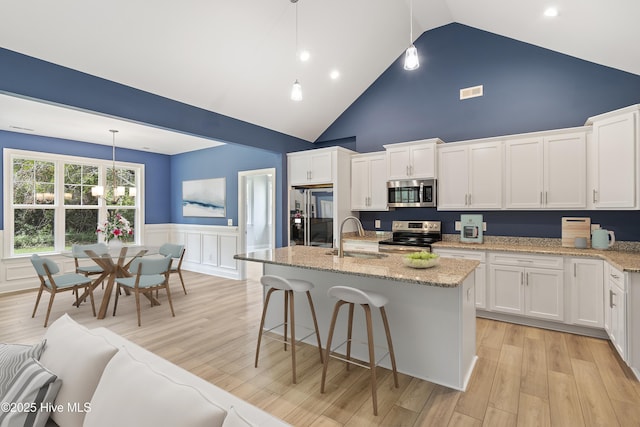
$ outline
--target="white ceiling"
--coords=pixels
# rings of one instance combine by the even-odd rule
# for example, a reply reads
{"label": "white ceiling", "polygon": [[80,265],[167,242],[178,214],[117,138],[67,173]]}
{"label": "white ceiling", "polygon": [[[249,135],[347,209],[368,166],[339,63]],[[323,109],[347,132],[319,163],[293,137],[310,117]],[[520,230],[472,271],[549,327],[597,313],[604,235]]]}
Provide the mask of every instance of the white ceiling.
{"label": "white ceiling", "polygon": [[[295,58],[295,5],[288,0],[184,0],[179,2],[166,0],[90,2],[78,0],[2,0],[0,12],[5,18],[0,27],[0,46],[15,51],[313,142],[346,109],[400,56],[409,44],[409,0],[298,0],[298,44],[311,52],[311,59],[303,64]],[[428,30],[453,22],[467,25],[640,75],[640,56],[635,45],[640,38],[640,0],[414,0],[413,40]],[[6,115],[5,96],[0,98],[0,130],[11,125],[35,129],[40,134],[110,144],[109,128],[114,124],[88,121],[72,137],[67,133],[88,117],[76,117],[79,111],[67,110],[68,119],[47,120],[49,113],[33,114],[26,103],[19,114]],[[148,141],[139,133],[137,149],[147,146],[151,151],[172,154],[205,147],[215,141],[180,135],[196,145],[160,144],[155,140],[160,129]],[[304,100],[296,103],[288,98],[294,79],[299,79],[303,87]],[[544,8],[552,5],[558,7],[559,15],[553,19],[543,16]],[[338,69],[342,75],[336,80],[329,79],[329,71]],[[125,135],[123,131],[118,137],[124,143]],[[66,127],[55,123],[74,123]]]}

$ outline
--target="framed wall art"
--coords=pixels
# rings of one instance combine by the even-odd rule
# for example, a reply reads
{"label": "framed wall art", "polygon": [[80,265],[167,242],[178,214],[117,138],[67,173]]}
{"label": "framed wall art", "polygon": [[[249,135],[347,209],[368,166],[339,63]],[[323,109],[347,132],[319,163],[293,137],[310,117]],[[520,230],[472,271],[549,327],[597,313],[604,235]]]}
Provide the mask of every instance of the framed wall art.
{"label": "framed wall art", "polygon": [[211,179],[182,181],[182,198],[183,216],[188,217],[226,217],[226,178]]}

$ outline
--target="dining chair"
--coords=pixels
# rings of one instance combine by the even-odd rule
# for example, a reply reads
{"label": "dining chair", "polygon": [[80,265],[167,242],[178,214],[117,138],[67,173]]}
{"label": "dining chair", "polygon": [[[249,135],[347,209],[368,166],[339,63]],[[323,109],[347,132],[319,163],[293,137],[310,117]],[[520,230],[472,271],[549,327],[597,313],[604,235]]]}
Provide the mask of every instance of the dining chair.
{"label": "dining chair", "polygon": [[187,293],[181,270],[182,263],[185,252],[184,245],[165,243],[159,249],[159,253],[164,256],[170,256],[173,260],[170,273],[178,273],[183,289],[185,296]]}
{"label": "dining chair", "polygon": [[120,277],[116,279],[117,287],[115,298],[113,314],[115,317],[117,308],[120,290],[122,288],[133,291],[135,296],[138,322],[138,326],[141,326],[140,294],[146,294],[152,301],[152,291],[165,288],[167,294],[167,298],[172,316],[175,317],[169,286],[169,282],[170,268],[172,260],[170,256],[159,258],[137,258],[132,261],[129,267],[129,271],[136,274],[130,277]]}
{"label": "dining chair", "polygon": [[33,254],[31,258],[31,262],[34,267],[40,280],[40,286],[32,316],[34,319],[43,291],[45,290],[50,293],[50,298],[44,324],[47,328],[48,321],[55,295],[60,292],[71,291],[75,294],[77,308],[80,304],[79,299],[79,289],[83,289],[89,293],[92,308],[94,317],[96,315],[93,291],[91,286],[91,279],[79,273],[74,273],[58,274],[60,271],[58,265],[52,260],[48,258]]}
{"label": "dining chair", "polygon": [[[104,272],[103,268],[96,264],[95,262],[90,265],[80,265],[80,259],[87,258],[86,250],[92,251],[98,255],[102,255],[108,253],[108,246],[104,243],[97,243],[95,244],[80,245],[76,244],[72,245],[72,252],[75,264],[75,272],[87,276],[102,274]],[[104,289],[104,283],[102,285]]]}

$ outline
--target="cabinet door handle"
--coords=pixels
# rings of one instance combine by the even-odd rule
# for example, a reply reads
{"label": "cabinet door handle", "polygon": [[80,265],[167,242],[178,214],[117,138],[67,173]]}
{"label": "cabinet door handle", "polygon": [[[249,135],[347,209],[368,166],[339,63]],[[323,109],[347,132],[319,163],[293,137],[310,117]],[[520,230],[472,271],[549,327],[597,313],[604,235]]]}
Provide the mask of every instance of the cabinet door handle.
{"label": "cabinet door handle", "polygon": [[593,189],[592,198],[593,203],[596,203],[597,201],[597,190],[595,189]]}
{"label": "cabinet door handle", "polygon": [[524,274],[522,271],[520,275],[521,281],[521,285],[525,284],[524,283]]}
{"label": "cabinet door handle", "polygon": [[545,191],[545,205],[549,204],[548,203],[548,192]]}
{"label": "cabinet door handle", "polygon": [[525,273],[525,285],[527,286],[529,285],[528,281],[529,273]]}
{"label": "cabinet door handle", "polygon": [[574,277],[577,277],[577,264],[574,264],[574,270],[573,268],[574,272]]}
{"label": "cabinet door handle", "polygon": [[540,192],[540,205],[544,204],[543,203],[543,192]]}
{"label": "cabinet door handle", "polygon": [[613,302],[613,299],[616,294],[611,290],[609,290],[610,302],[610,308],[612,308],[617,305]]}
{"label": "cabinet door handle", "polygon": [[467,301],[468,301],[472,300],[470,298],[470,293],[472,289],[473,288],[469,288],[467,291]]}

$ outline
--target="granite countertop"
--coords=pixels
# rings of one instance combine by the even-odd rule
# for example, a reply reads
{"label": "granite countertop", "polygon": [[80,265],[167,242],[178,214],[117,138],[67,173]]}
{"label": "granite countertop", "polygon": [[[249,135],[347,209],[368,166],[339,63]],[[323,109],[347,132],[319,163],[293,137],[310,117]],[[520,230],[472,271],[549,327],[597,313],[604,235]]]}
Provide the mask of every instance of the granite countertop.
{"label": "granite countertop", "polygon": [[610,263],[618,269],[629,272],[640,272],[640,251],[635,250],[634,242],[626,245],[622,243],[618,249],[605,250],[591,249],[582,249],[571,247],[561,247],[561,239],[525,238],[506,238],[486,236],[485,241],[481,244],[460,242],[458,236],[449,238],[446,234],[443,241],[432,244],[434,249],[455,249],[478,250],[496,251],[565,256],[576,256],[602,259]]}
{"label": "granite countertop", "polygon": [[439,265],[431,268],[417,269],[407,267],[402,263],[402,254],[386,254],[381,258],[372,259],[351,257],[340,258],[330,254],[333,249],[305,246],[293,246],[235,255],[235,259],[281,265],[369,277],[380,278],[415,284],[444,287],[457,287],[472,273],[479,264],[477,261],[445,258],[441,258]]}

